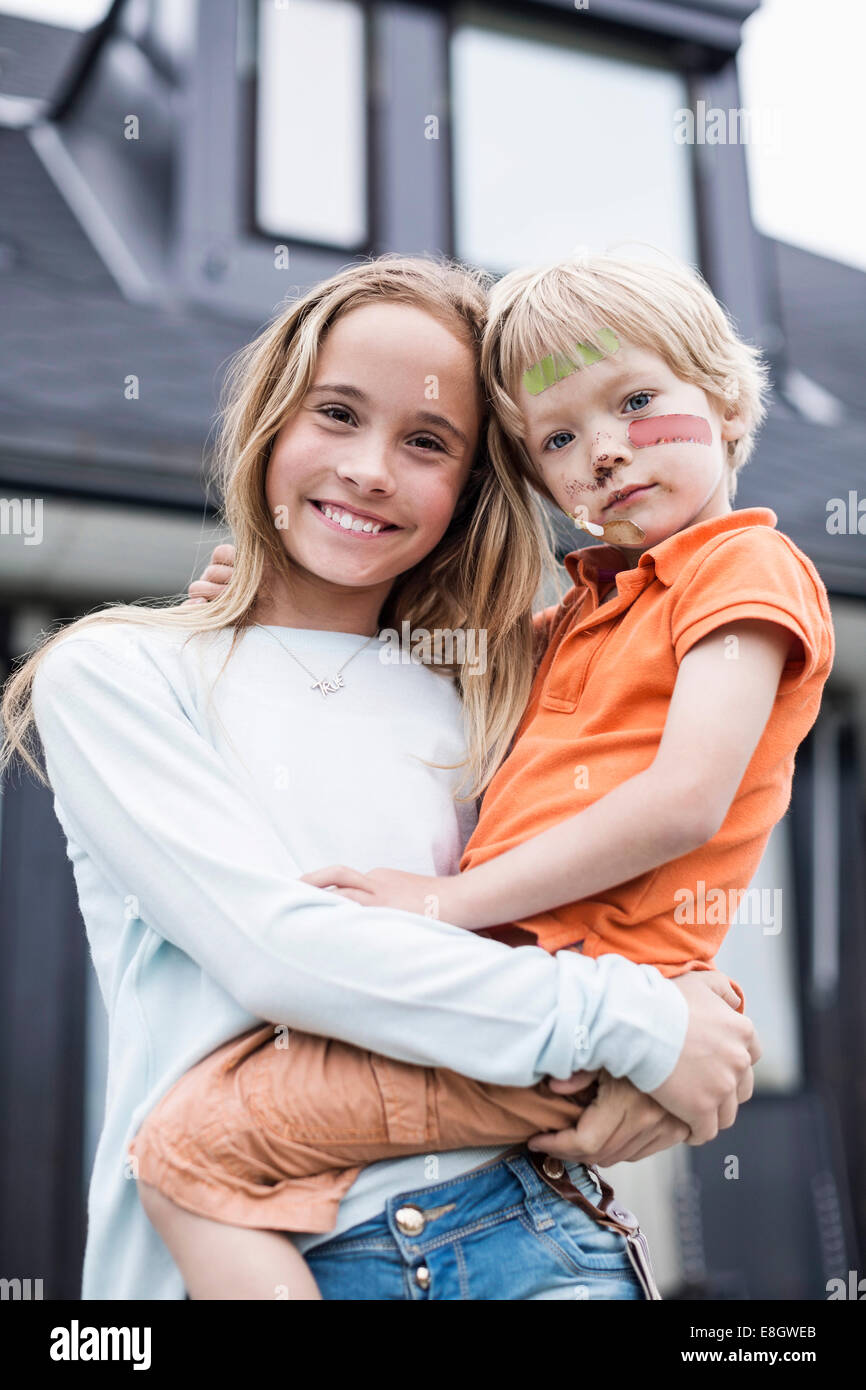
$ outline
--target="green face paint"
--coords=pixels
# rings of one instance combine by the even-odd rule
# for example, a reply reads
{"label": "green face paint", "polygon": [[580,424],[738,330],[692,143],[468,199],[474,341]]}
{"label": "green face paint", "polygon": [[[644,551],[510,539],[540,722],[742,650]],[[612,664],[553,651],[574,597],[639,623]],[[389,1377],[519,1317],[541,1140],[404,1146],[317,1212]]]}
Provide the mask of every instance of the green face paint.
{"label": "green face paint", "polygon": [[603,359],[607,354],[616,352],[619,347],[619,341],[610,329],[601,329],[597,336],[605,351],[586,343],[576,343],[572,356],[561,352],[549,355],[525,371],[522,379],[528,394],[535,395],[584,366],[591,365]]}

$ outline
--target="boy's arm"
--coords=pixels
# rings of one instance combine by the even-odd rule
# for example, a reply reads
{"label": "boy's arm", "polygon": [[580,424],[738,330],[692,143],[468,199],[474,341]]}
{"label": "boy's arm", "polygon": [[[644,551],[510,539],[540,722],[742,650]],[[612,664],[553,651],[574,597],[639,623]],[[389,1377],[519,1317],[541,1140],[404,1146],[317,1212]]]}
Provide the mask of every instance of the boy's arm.
{"label": "boy's arm", "polygon": [[[594,896],[686,854],[708,841],[721,827],[766,725],[793,638],[790,631],[771,621],[749,618],[714,631],[693,645],[681,662],[658,752],[651,765],[575,816],[487,862],[452,878],[428,878],[379,869],[365,875],[334,865],[306,877],[320,887],[333,884],[360,903],[427,912],[432,897],[440,918],[474,930],[514,921]],[[736,636],[737,660],[729,660],[730,636]]]}
{"label": "boy's arm", "polygon": [[[715,631],[695,644],[682,660],[657,756],[648,769],[627,780],[584,811],[529,841],[459,876],[454,882],[460,892],[458,925],[480,927],[525,917],[598,894],[698,848],[719,831],[767,724],[793,637],[788,630],[772,622],[749,619]],[[737,660],[728,659],[730,636],[736,637]]]}

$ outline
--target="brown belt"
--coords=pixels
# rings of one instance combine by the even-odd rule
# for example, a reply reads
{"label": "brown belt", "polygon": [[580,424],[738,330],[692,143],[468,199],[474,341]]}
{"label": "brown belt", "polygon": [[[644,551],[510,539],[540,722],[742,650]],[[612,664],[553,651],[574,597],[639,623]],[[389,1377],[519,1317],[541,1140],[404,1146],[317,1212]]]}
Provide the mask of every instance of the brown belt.
{"label": "brown belt", "polygon": [[647,1242],[635,1215],[615,1198],[612,1187],[603,1179],[594,1166],[588,1165],[600,1184],[602,1195],[597,1208],[573,1184],[562,1161],[540,1152],[524,1148],[519,1151],[527,1158],[537,1175],[561,1197],[577,1206],[600,1226],[616,1231],[626,1237],[628,1255],[647,1300],[661,1301],[662,1297],[656,1283]]}

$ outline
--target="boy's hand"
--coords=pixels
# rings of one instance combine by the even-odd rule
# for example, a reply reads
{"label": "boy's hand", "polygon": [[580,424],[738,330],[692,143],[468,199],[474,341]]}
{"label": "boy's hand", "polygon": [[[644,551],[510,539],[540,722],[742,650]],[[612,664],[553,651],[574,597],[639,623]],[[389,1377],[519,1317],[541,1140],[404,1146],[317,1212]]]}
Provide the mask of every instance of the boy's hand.
{"label": "boy's hand", "polygon": [[183,608],[217,598],[230,579],[235,558],[235,546],[227,543],[216,546],[212,552],[211,561],[200,578],[192,582],[188,588],[189,598],[178,606]]}
{"label": "boy's hand", "polygon": [[443,919],[454,925],[463,925],[460,919],[459,875],[453,877],[421,875],[384,868],[376,868],[365,874],[343,865],[332,865],[301,876],[301,881],[325,889],[329,889],[364,906],[373,906],[399,909],[436,919]]}
{"label": "boy's hand", "polygon": [[[676,1070],[668,1082],[650,1096],[640,1092],[625,1078],[612,1078],[606,1073],[576,1072],[568,1079],[546,1078],[549,1088],[559,1094],[571,1094],[583,1090],[594,1077],[598,1078],[597,1092],[574,1127],[562,1131],[534,1136],[528,1146],[568,1161],[593,1162],[605,1167],[623,1161],[637,1161],[683,1141],[694,1145],[707,1141],[696,1136],[682,1117],[672,1114],[659,1103],[661,1092],[675,1080]],[[677,979],[680,988],[685,979],[700,980],[692,1007],[699,1012],[702,1004],[707,1005],[712,993],[736,1011],[741,1001],[725,975],[717,971],[697,972]],[[753,1074],[751,1062],[743,1071],[736,1088],[737,1101],[747,1100],[752,1090]],[[731,1124],[736,1114],[736,1102],[731,1115],[729,1106],[724,1123],[720,1111],[730,1098],[723,1096],[717,1115],[716,1129],[707,1123],[707,1138],[714,1138],[719,1129]],[[749,1054],[756,1061],[760,1055],[760,1048],[750,1021],[738,1015],[745,1037],[751,1031],[753,1052]],[[686,1096],[686,1104],[700,1104],[702,1097],[699,1087],[694,1097]],[[685,992],[694,990],[691,984]]]}
{"label": "boy's hand", "polygon": [[[690,1134],[688,1126],[670,1114],[655,1099],[639,1091],[627,1078],[614,1078],[603,1070],[598,1075],[598,1092],[574,1127],[554,1133],[536,1135],[527,1142],[529,1148],[569,1161],[592,1163],[605,1167],[624,1161],[637,1161],[688,1139]],[[548,1079],[549,1088],[559,1094],[568,1094],[585,1086],[587,1073],[580,1073],[567,1080]]]}

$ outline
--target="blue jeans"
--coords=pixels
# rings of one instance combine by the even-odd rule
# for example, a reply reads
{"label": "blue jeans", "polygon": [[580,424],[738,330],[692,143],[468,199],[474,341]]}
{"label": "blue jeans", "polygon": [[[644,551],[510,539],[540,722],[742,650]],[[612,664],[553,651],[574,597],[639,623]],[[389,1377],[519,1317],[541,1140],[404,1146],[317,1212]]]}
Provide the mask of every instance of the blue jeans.
{"label": "blue jeans", "polygon": [[[644,1296],[628,1257],[625,1237],[602,1227],[546,1185],[520,1153],[440,1184],[430,1184],[389,1197],[382,1214],[312,1248],[305,1256],[325,1300],[481,1300],[504,1301],[556,1299],[641,1300]],[[600,1193],[587,1169],[579,1163],[566,1163],[571,1181],[596,1206]]]}

